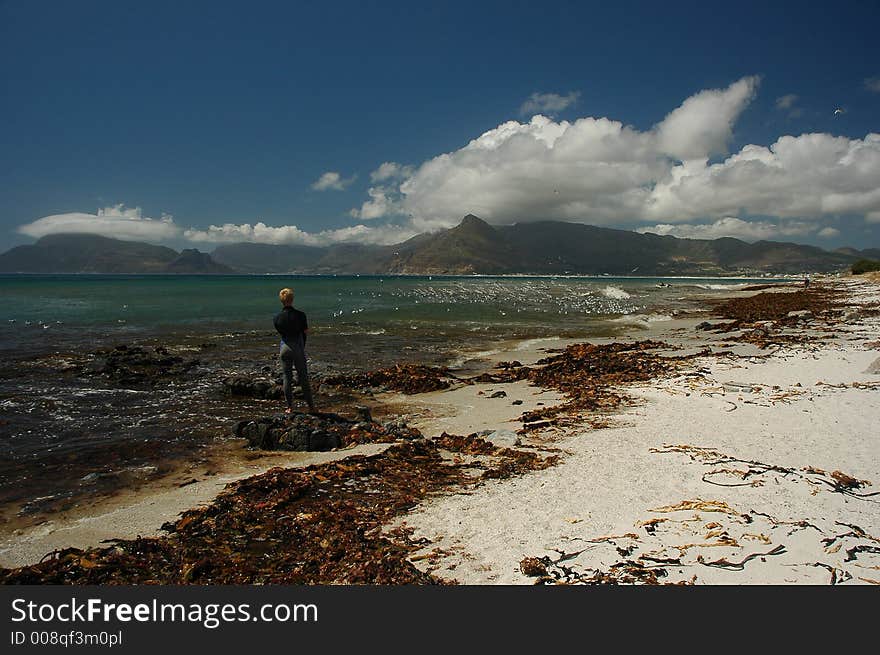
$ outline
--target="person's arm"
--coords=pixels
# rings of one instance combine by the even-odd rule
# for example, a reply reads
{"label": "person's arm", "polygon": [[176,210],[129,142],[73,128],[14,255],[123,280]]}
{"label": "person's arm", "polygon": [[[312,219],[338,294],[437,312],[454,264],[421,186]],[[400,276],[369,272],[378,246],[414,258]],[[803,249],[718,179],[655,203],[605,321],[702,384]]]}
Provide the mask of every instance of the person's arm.
{"label": "person's arm", "polygon": [[305,347],[308,330],[308,323],[306,315],[303,312],[303,328],[302,332],[303,336],[303,347]]}

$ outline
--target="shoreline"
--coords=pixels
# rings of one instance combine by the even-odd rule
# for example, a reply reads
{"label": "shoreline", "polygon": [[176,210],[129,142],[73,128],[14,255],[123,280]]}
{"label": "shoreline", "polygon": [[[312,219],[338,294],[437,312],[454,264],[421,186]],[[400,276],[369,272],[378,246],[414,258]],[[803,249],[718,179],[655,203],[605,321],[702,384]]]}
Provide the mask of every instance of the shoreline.
{"label": "shoreline", "polygon": [[[0,550],[0,566],[32,564],[41,548],[43,556],[55,548],[96,546],[104,538],[127,538],[158,534],[160,525],[193,505],[210,501],[226,483],[245,478],[280,464],[305,466],[384,450],[389,444],[375,444],[327,453],[285,453],[255,458],[249,464],[242,460],[208,478],[184,487],[170,487],[161,491],[135,492],[135,499],[125,494],[98,504],[99,515],[65,516],[49,525],[36,526],[17,535],[5,535]],[[561,395],[521,382],[501,384],[487,383],[409,396],[393,393],[376,395],[376,400],[387,412],[406,413],[410,425],[433,437],[441,430],[463,435],[495,428],[512,432],[517,428],[516,418],[525,412],[560,401]],[[496,552],[503,544],[490,547],[449,530],[445,535],[428,535],[433,547],[468,553],[469,558],[446,560],[444,565],[432,564],[424,569],[445,577],[445,567],[459,581],[483,584],[499,582],[528,583],[535,581],[519,572],[510,574],[510,556]],[[506,498],[501,489],[527,488],[538,479],[548,484],[560,476],[567,475],[568,458],[588,457],[585,453],[569,447],[567,443],[587,435],[601,440],[605,435],[620,434],[627,427],[612,427],[573,435],[553,434],[539,440],[530,435],[527,441],[561,447],[566,452],[560,465],[500,482],[483,485],[474,493],[486,495],[488,489],[497,489],[498,498]],[[694,326],[707,314],[699,313],[653,325],[647,330],[629,326],[626,335],[590,340],[607,343],[665,337],[671,345],[699,350],[707,339],[694,331]],[[425,532],[425,524],[444,525],[443,518],[469,516],[459,503],[477,502],[454,491],[423,503],[407,517],[406,526]],[[500,349],[480,359],[469,360],[474,367],[481,361],[488,366],[514,357],[528,366],[551,350],[560,348],[583,339],[548,341],[543,348],[516,349],[527,341]],[[646,408],[662,406],[663,394],[676,398],[676,383],[661,381],[656,392],[637,389],[636,394]],[[643,422],[652,419],[638,414],[639,407],[613,412],[610,422]],[[495,507],[500,521],[510,523],[509,505],[498,505],[496,496],[490,494],[484,508]],[[766,357],[766,353],[750,344],[738,344],[739,358]],[[464,564],[469,560],[485,559],[481,565],[494,573],[478,574]],[[878,481],[880,473],[869,468],[846,472]],[[526,495],[533,499],[541,499],[540,486]],[[566,517],[578,520],[565,523],[573,527],[583,524],[586,518]],[[496,389],[506,391],[504,398],[489,398]],[[604,471],[594,452],[590,460],[600,471]],[[425,557],[417,562],[438,562],[438,558]],[[490,516],[482,515],[477,523],[491,522]],[[716,334],[707,340],[724,342]],[[507,566],[503,574],[497,573],[498,566]],[[100,533],[93,528],[96,522],[101,524]],[[717,297],[730,297],[729,293],[719,293]],[[548,556],[535,551],[534,557]]]}

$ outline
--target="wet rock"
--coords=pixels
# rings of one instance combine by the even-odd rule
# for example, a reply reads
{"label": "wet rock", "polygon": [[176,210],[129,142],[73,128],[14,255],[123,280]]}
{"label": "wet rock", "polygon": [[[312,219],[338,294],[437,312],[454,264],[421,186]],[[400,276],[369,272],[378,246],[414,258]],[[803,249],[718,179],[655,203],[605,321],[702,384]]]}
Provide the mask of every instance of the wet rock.
{"label": "wet rock", "polygon": [[493,393],[488,397],[493,398],[502,398],[507,396],[506,392],[502,390]]}
{"label": "wet rock", "polygon": [[520,400],[515,400],[510,404],[515,405],[522,405],[524,401]]}
{"label": "wet rock", "polygon": [[[225,378],[222,382],[225,392],[231,395],[260,399],[275,400],[283,398],[283,389],[276,381],[272,381],[260,378],[253,378],[243,375],[236,375]],[[294,395],[298,395],[295,390]]]}
{"label": "wet rock", "polygon": [[232,430],[237,437],[247,439],[250,447],[266,450],[324,451],[359,443],[384,442],[392,442],[400,440],[413,440],[423,437],[418,430],[393,422],[383,425],[370,421],[353,421],[336,414],[327,413],[319,414],[295,413],[289,416],[262,417],[254,420],[238,421]]}
{"label": "wet rock", "polygon": [[808,318],[813,315],[811,311],[807,310],[800,310],[798,311],[791,311],[787,313],[786,318]]}
{"label": "wet rock", "polygon": [[95,351],[82,365],[78,373],[87,377],[98,376],[115,381],[123,386],[151,386],[185,375],[201,362],[196,359],[185,359],[169,352],[167,348],[161,346],[154,348],[138,346],[130,346],[123,344],[112,349]]}

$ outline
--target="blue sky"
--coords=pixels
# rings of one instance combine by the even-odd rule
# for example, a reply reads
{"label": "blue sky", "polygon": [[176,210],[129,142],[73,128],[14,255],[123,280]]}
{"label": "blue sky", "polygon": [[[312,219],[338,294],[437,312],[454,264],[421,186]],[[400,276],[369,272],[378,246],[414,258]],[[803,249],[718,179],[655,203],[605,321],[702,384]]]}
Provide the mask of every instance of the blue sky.
{"label": "blue sky", "polygon": [[451,225],[471,211],[496,224],[551,218],[688,236],[770,238],[822,245],[880,247],[880,136],[880,69],[877,3],[840,2],[790,7],[752,3],[423,2],[289,3],[42,1],[0,1],[0,250],[57,231],[87,231],[211,250],[216,244],[236,240],[305,243],[357,240],[391,242],[418,232]]}

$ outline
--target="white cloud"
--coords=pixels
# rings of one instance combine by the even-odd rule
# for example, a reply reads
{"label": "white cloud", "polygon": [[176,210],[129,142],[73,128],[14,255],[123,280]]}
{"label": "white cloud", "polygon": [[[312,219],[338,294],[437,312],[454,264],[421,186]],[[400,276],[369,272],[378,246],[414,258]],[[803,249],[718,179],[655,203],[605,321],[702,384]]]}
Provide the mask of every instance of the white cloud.
{"label": "white cloud", "polygon": [[53,234],[68,233],[86,233],[126,240],[165,241],[179,236],[180,228],[175,225],[172,215],[164,214],[158,219],[144,217],[140,207],[128,208],[120,204],[96,210],[95,214],[76,212],[46,216],[17,228],[17,232],[36,238]]}
{"label": "white cloud", "polygon": [[655,127],[659,150],[680,160],[698,159],[725,152],[732,135],[732,129],[734,122],[754,97],[759,81],[757,76],[743,78],[722,90],[704,90],[686,99],[682,105],[673,111],[660,123]]}
{"label": "white cloud", "polygon": [[369,200],[363,203],[360,209],[352,209],[349,213],[354,218],[364,220],[370,220],[392,215],[398,215],[403,213],[400,205],[399,196],[399,191],[392,188],[380,185],[368,189]]}
{"label": "white cloud", "polygon": [[775,104],[777,109],[784,110],[792,108],[796,102],[798,100],[799,96],[795,94],[787,94],[776,99]]}
{"label": "white cloud", "polygon": [[681,238],[706,239],[715,239],[723,237],[732,237],[748,241],[770,240],[782,237],[805,236],[815,231],[816,227],[811,223],[799,221],[793,221],[778,223],[759,220],[746,221],[735,217],[724,217],[712,223],[706,224],[659,224],[654,226],[638,228],[636,232],[664,235],[670,235]]}
{"label": "white cloud", "polygon": [[473,213],[495,224],[552,219],[608,225],[701,222],[731,217],[757,216],[818,221],[822,216],[860,215],[880,222],[880,134],[869,134],[859,140],[819,133],[783,136],[769,146],[750,144],[722,160],[710,159],[727,148],[736,121],[754,96],[759,78],[746,77],[723,89],[701,91],[685,101],[649,130],[639,130],[608,118],[585,117],[569,123],[537,115],[527,122],[508,121],[476,138],[461,149],[428,159],[398,186],[390,183],[370,189],[370,199],[351,214],[369,220],[394,213],[410,215],[418,229],[431,230],[456,224],[466,213]]}
{"label": "white cloud", "polygon": [[391,161],[382,163],[377,169],[370,173],[371,182],[377,182],[394,179],[404,179],[412,175],[415,169],[411,166],[402,165],[396,162]]}
{"label": "white cloud", "polygon": [[213,224],[204,230],[189,229],[184,232],[184,237],[193,242],[212,243],[230,243],[247,242],[273,244],[292,244],[314,246],[324,246],[341,243],[391,244],[401,242],[416,234],[411,228],[391,225],[376,227],[360,225],[311,233],[301,230],[295,225],[289,225],[276,227],[268,226],[262,222],[239,224],[228,223],[218,226]]}
{"label": "white cloud", "polygon": [[340,173],[335,171],[327,171],[320,176],[310,187],[314,190],[319,191],[336,190],[340,191],[351,185],[356,179],[356,175],[346,179],[342,178]]}
{"label": "white cloud", "polygon": [[563,110],[576,103],[580,96],[580,92],[572,92],[564,96],[553,93],[534,93],[520,106],[520,115],[531,115],[537,113],[552,115]]}
{"label": "white cloud", "polygon": [[817,232],[817,236],[821,238],[833,238],[839,236],[840,232],[838,229],[831,227],[826,227],[821,229]]}
{"label": "white cloud", "polygon": [[864,80],[864,84],[866,89],[872,92],[876,93],[880,93],[880,77],[872,77]]}

